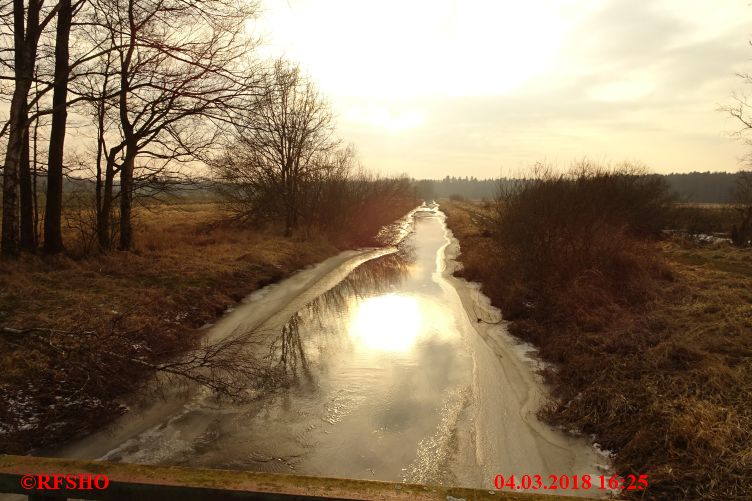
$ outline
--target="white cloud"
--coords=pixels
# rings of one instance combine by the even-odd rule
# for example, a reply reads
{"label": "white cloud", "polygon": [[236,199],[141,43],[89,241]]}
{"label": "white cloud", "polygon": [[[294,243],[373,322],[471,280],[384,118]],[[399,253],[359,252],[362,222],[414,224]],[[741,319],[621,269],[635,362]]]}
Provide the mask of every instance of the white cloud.
{"label": "white cloud", "polygon": [[367,167],[396,172],[407,170],[418,177],[462,173],[480,176],[498,175],[499,166],[518,167],[551,157],[563,163],[585,155],[598,158],[642,160],[658,170],[734,169],[743,150],[723,133],[732,127],[717,109],[741,83],[733,73],[750,68],[749,25],[752,9],[745,0],[692,1],[660,0],[639,3],[632,0],[535,0],[525,1],[380,0],[359,1],[267,0],[267,15],[259,27],[268,34],[267,54],[298,60],[320,85],[340,114],[341,136],[356,143]]}

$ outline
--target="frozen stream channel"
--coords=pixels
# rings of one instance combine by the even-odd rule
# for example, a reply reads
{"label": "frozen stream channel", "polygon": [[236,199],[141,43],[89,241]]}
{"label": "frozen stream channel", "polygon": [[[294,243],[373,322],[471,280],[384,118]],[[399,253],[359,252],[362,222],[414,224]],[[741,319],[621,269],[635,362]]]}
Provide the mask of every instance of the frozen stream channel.
{"label": "frozen stream channel", "polygon": [[[285,375],[286,384],[260,393],[256,400],[241,405],[217,400],[199,389],[149,399],[106,429],[58,452],[61,456],[156,464],[168,464],[493,488],[495,474],[598,475],[606,460],[584,440],[567,436],[540,423],[534,415],[545,393],[526,350],[507,334],[504,326],[475,322],[479,313],[488,320],[497,315],[473,285],[450,276],[458,248],[437,208],[423,207],[414,213],[412,230],[398,249],[349,251],[252,295],[208,331],[209,340],[253,329],[268,362]],[[597,495],[579,490],[570,494]]]}

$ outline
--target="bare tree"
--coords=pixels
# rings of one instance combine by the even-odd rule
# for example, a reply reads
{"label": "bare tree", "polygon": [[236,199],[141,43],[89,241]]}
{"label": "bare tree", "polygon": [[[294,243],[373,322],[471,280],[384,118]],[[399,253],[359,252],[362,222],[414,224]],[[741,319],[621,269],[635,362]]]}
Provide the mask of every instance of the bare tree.
{"label": "bare tree", "polygon": [[113,162],[106,161],[105,156],[107,150],[106,133],[108,129],[107,122],[107,94],[109,86],[109,81],[112,75],[112,63],[111,54],[108,53],[102,70],[101,93],[98,100],[93,101],[97,128],[96,179],[95,201],[97,224],[96,231],[100,249],[104,250],[110,247],[112,239],[111,223],[113,199],[113,186],[115,174],[115,166]]}
{"label": "bare tree", "polygon": [[[738,172],[733,196],[736,211],[739,215],[738,225],[733,225],[731,238],[734,245],[745,245],[749,242],[752,231],[752,171],[747,170]],[[752,104],[744,93],[735,93],[732,97],[733,103],[720,109],[738,121],[739,127],[732,135],[748,146],[752,146]],[[739,74],[746,85],[752,85],[752,74]],[[745,160],[747,164],[752,164],[752,153],[748,153]]]}
{"label": "bare tree", "polygon": [[312,83],[305,78],[297,67],[284,61],[277,61],[267,76],[267,91],[258,104],[235,129],[236,142],[231,153],[217,166],[220,177],[232,187],[241,202],[249,203],[253,210],[270,217],[280,217],[284,220],[285,234],[289,236],[298,225],[306,183],[324,166],[316,160],[337,148],[338,142],[334,137],[334,125],[331,111]]}
{"label": "bare tree", "polygon": [[71,0],[60,0],[59,5],[56,28],[55,51],[54,90],[52,104],[52,120],[48,158],[48,168],[44,228],[44,252],[49,253],[57,253],[63,250],[61,222],[62,216],[63,167],[64,143],[66,134],[68,82],[70,69],[69,64],[69,41],[74,12],[83,4],[82,0],[77,1],[74,6]]}
{"label": "bare tree", "polygon": [[[35,343],[40,352],[85,362],[90,379],[117,378],[121,386],[132,387],[138,379],[134,378],[134,371],[140,371],[172,383],[192,383],[208,388],[219,396],[240,400],[247,398],[251,389],[284,384],[284,379],[277,374],[280,365],[290,362],[285,359],[286,352],[272,353],[272,357],[263,357],[265,345],[272,344],[272,348],[281,340],[285,340],[298,333],[290,331],[286,325],[279,336],[272,336],[266,331],[235,332],[224,338],[213,342],[203,341],[194,346],[176,353],[156,354],[133,342],[139,332],[123,332],[116,320],[107,331],[100,332],[88,330],[64,330],[36,327],[18,329],[0,326],[0,335],[5,335],[12,345]],[[84,348],[86,344],[98,346],[96,350]],[[124,374],[112,373],[113,367],[117,368]]]}
{"label": "bare tree", "polygon": [[[253,44],[244,31],[244,24],[255,11],[255,3],[230,0],[60,0],[43,9],[44,0],[14,1],[0,5],[0,11],[13,12],[13,24],[3,15],[0,34],[7,47],[0,47],[2,66],[10,75],[1,75],[4,86],[12,87],[11,113],[0,134],[8,138],[4,171],[3,254],[15,255],[19,247],[19,213],[22,247],[32,249],[36,247],[36,177],[31,176],[30,124],[37,134],[41,116],[52,115],[49,137],[47,194],[45,208],[45,251],[52,254],[63,249],[61,226],[65,144],[68,108],[80,102],[91,102],[96,109],[98,186],[97,205],[100,245],[109,246],[113,205],[119,197],[121,248],[130,248],[133,242],[131,216],[134,193],[147,183],[158,191],[176,183],[187,181],[191,175],[175,167],[204,157],[241,108],[247,108],[259,90],[249,58]],[[56,33],[47,37],[46,52],[39,52],[41,38],[47,25],[57,18]],[[36,60],[45,68],[44,74],[35,76]],[[93,84],[79,86],[79,79]],[[114,179],[120,174],[119,191]],[[37,84],[31,97],[32,81]]]}
{"label": "bare tree", "polygon": [[[73,69],[97,55],[83,54],[71,63],[69,59],[69,38],[75,14],[86,4],[87,0],[61,0],[45,6],[44,0],[24,2],[13,1],[13,25],[2,24],[3,35],[9,35],[14,41],[12,47],[3,47],[0,62],[13,76],[14,86],[10,117],[0,133],[8,132],[8,147],[6,151],[6,174],[3,187],[11,195],[20,187],[20,211],[17,210],[18,201],[12,196],[6,202],[10,210],[4,220],[8,252],[13,254],[18,230],[11,220],[20,218],[20,245],[25,250],[35,250],[38,241],[37,230],[38,213],[36,187],[38,171],[36,148],[41,116],[53,115],[48,156],[51,167],[48,173],[45,226],[45,249],[53,253],[62,249],[61,228],[63,161],[67,109],[73,102],[67,100],[68,81]],[[45,28],[56,19],[56,36],[45,35]],[[52,103],[42,102],[51,90],[53,94]],[[31,141],[36,149],[31,156]]]}
{"label": "bare tree", "polygon": [[[28,4],[22,0],[13,0],[13,73],[14,85],[7,127],[8,142],[6,147],[3,176],[3,197],[2,242],[0,246],[3,255],[10,256],[17,254],[19,247],[19,184],[22,172],[25,177],[28,171],[28,113],[29,105],[28,98],[35,72],[37,53],[40,36],[46,26],[57,14],[58,4],[47,13],[42,12],[44,0],[29,0]],[[30,189],[30,185],[24,182],[24,190]],[[23,216],[28,217],[27,211]]]}
{"label": "bare tree", "polygon": [[[735,92],[732,96],[732,103],[726,106],[721,107],[720,110],[727,113],[738,122],[739,128],[731,134],[748,146],[752,146],[752,103],[749,102],[749,98],[742,92]],[[738,75],[746,85],[752,85],[752,74],[745,73]],[[746,158],[747,163],[752,162],[752,152]]]}
{"label": "bare tree", "polygon": [[[27,251],[35,250],[37,243],[37,237],[35,229],[34,206],[34,180],[32,179],[30,135],[27,127],[23,134],[22,153],[18,167],[19,183],[19,193],[20,211],[19,215],[20,227],[20,248]],[[24,120],[28,124],[28,113]]]}
{"label": "bare tree", "polygon": [[[175,166],[203,159],[214,146],[240,109],[256,98],[259,87],[248,56],[252,42],[244,35],[244,23],[255,11],[252,3],[239,4],[230,0],[209,1],[187,0],[99,0],[92,24],[99,27],[99,36],[106,38],[113,55],[111,68],[101,75],[101,95],[93,101],[98,109],[99,142],[106,160],[104,189],[101,195],[100,242],[106,244],[112,198],[108,175],[119,174],[120,249],[130,249],[133,244],[132,209],[134,194],[139,188],[138,179],[162,185],[187,179]],[[102,131],[110,123],[115,130]]]}

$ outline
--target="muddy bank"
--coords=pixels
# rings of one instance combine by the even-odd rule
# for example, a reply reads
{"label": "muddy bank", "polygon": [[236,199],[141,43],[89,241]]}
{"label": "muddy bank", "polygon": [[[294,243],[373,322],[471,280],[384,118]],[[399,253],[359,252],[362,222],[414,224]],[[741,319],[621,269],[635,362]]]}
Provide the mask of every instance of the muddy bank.
{"label": "muddy bank", "polygon": [[[590,475],[594,478],[609,471],[609,458],[592,446],[589,440],[564,433],[540,421],[536,414],[550,396],[538,372],[543,363],[536,357],[534,348],[510,335],[499,311],[480,290],[480,285],[452,275],[461,266],[457,260],[461,250],[458,241],[444,222],[447,243],[437,258],[438,270],[455,293],[466,314],[460,327],[471,333],[469,339],[476,354],[474,369],[476,400],[475,418],[472,423],[477,461],[481,468],[483,478],[490,479],[500,473],[507,477],[512,474],[519,478],[525,475],[540,474],[544,479],[551,475]],[[593,491],[587,492],[572,491],[567,494],[592,497],[603,496],[609,493]],[[494,487],[484,481],[483,487]]]}

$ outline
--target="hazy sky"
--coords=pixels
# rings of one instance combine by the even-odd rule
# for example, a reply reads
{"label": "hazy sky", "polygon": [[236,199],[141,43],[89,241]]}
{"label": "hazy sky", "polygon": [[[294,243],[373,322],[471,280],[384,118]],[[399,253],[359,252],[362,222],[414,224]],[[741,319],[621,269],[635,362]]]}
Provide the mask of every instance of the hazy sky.
{"label": "hazy sky", "polygon": [[263,13],[255,28],[266,40],[265,53],[295,60],[315,79],[337,113],[340,136],[355,145],[366,167],[390,173],[406,172],[416,177],[470,176],[489,177],[517,172],[539,160],[563,166],[584,156],[602,162],[641,161],[658,172],[701,170],[737,170],[745,148],[727,136],[737,125],[716,109],[729,102],[731,91],[744,89],[735,72],[751,71],[752,4],[745,0],[263,0]]}

